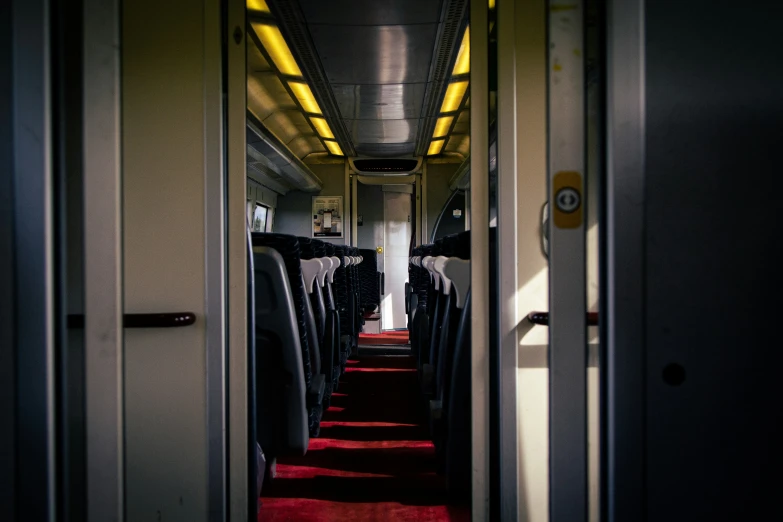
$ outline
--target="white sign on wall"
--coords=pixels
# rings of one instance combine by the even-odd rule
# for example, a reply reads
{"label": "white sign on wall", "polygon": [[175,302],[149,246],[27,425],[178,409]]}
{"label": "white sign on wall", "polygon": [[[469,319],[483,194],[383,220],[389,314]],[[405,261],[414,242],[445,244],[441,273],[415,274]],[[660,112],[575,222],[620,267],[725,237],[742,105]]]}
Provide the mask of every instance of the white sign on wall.
{"label": "white sign on wall", "polygon": [[318,237],[343,238],[343,196],[314,196],[312,199],[312,219],[313,226],[312,237]]}

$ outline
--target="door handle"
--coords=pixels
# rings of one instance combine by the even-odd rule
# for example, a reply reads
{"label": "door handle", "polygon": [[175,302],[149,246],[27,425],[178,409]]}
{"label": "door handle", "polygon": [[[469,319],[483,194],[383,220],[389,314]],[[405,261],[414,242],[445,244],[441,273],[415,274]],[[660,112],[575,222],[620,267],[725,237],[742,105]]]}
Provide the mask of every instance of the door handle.
{"label": "door handle", "polygon": [[[182,327],[191,325],[196,322],[196,315],[191,312],[174,312],[170,313],[149,313],[123,314],[123,328],[163,328]],[[84,328],[85,324],[85,316],[82,314],[70,314],[67,319],[67,325],[69,329],[75,329]]]}

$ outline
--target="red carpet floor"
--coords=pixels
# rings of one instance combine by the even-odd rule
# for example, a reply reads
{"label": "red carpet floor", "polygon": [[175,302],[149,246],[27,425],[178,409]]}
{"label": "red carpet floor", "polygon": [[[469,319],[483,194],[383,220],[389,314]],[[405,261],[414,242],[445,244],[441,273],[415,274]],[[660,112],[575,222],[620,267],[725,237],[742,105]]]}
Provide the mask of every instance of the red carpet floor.
{"label": "red carpet floor", "polygon": [[470,516],[465,508],[456,509],[445,505],[445,479],[435,473],[434,448],[428,437],[425,419],[421,416],[417,396],[417,379],[413,359],[407,356],[361,356],[349,361],[338,391],[333,395],[332,405],[323,417],[320,438],[311,439],[308,452],[304,457],[280,459],[277,468],[277,477],[264,485],[261,510],[257,520],[267,522],[290,521],[468,521]]}
{"label": "red carpet floor", "polygon": [[359,337],[359,345],[405,345],[409,343],[409,334],[408,330],[402,330],[400,331],[388,331],[378,334],[361,333]]}

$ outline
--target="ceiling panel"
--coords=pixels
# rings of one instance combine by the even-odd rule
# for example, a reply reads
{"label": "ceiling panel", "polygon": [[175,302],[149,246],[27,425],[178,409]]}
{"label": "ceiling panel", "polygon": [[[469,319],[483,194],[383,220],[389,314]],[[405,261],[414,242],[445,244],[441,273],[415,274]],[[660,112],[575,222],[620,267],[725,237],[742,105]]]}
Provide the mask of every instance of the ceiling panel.
{"label": "ceiling panel", "polygon": [[408,142],[415,142],[418,130],[419,123],[419,119],[405,119],[401,120],[344,120],[354,142],[359,143],[390,144]]}
{"label": "ceiling panel", "polygon": [[411,142],[407,143],[388,143],[384,144],[368,143],[356,143],[355,147],[358,154],[363,155],[377,157],[385,157],[408,156],[413,155],[415,147],[415,142]]}
{"label": "ceiling panel", "polygon": [[442,4],[442,0],[367,0],[360,2],[353,0],[300,0],[302,9],[309,24],[356,25],[400,25],[424,23],[438,23]]}
{"label": "ceiling panel", "polygon": [[422,25],[374,26],[316,25],[309,28],[329,82],[335,84],[380,84],[425,83],[428,79],[430,64],[435,43],[437,24],[420,24]]}
{"label": "ceiling panel", "polygon": [[333,85],[333,91],[343,118],[360,120],[373,119],[398,119],[419,118],[421,111],[426,86],[425,82],[412,84],[366,85],[349,85],[341,84]]}

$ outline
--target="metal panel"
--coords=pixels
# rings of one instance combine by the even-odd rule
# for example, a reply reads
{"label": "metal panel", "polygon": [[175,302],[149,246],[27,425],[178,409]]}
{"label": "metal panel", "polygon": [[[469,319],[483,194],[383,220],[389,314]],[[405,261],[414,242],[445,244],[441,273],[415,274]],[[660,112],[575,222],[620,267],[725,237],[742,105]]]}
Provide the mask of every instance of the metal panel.
{"label": "metal panel", "polygon": [[517,128],[516,57],[525,54],[515,49],[516,36],[515,1],[502,1],[498,3],[497,82],[498,116],[497,173],[498,180],[497,191],[498,211],[497,228],[497,312],[499,316],[492,322],[499,330],[496,337],[499,343],[499,408],[499,480],[500,520],[516,520],[518,516],[518,489],[520,457],[518,453],[518,366],[518,345],[517,326],[520,322],[518,311],[518,292],[517,275],[519,246],[517,242],[518,219],[517,214]]}
{"label": "metal panel", "polygon": [[606,404],[602,422],[605,441],[601,488],[605,505],[604,512],[607,522],[622,522],[645,519],[646,509],[644,498],[644,350],[644,255],[645,105],[644,72],[644,0],[610,0],[607,10],[607,155],[606,221],[603,225],[605,246],[601,255],[605,259],[600,277],[606,281],[599,299],[606,311],[605,332],[600,333],[606,344]]}
{"label": "metal panel", "polygon": [[13,182],[14,218],[16,281],[16,355],[17,409],[24,412],[24,419],[17,424],[16,471],[16,508],[27,520],[54,521],[55,497],[54,423],[53,282],[52,185],[49,8],[47,0],[13,2],[13,28],[25,28],[13,32],[13,134],[14,178]]}
{"label": "metal panel", "polygon": [[[231,522],[245,522],[256,517],[257,499],[251,485],[255,483],[255,468],[252,456],[256,446],[255,425],[255,396],[253,355],[248,350],[248,257],[247,218],[244,208],[247,197],[247,185],[246,158],[249,140],[253,135],[246,126],[247,102],[246,96],[247,52],[250,42],[231,40],[225,44],[226,76],[224,87],[226,94],[225,110],[226,154],[226,224],[227,244],[226,261],[228,272],[226,304],[227,308],[228,392],[230,399],[228,406],[228,507]],[[237,30],[244,35],[246,8],[244,0],[226,1],[225,22],[228,34]]]}
{"label": "metal panel", "polygon": [[388,157],[411,156],[414,151],[414,147],[415,143],[411,142],[406,143],[378,143],[374,144],[356,143],[356,149],[359,154],[376,157]]}
{"label": "metal panel", "polygon": [[209,319],[206,325],[206,396],[208,445],[207,449],[208,517],[209,522],[225,522],[227,513],[227,411],[227,390],[226,386],[227,364],[226,327],[226,227],[225,216],[226,186],[224,153],[223,82],[221,27],[221,1],[210,0],[203,3],[204,15],[204,131],[205,273],[206,315]]}
{"label": "metal panel", "polygon": [[118,1],[84,0],[84,99],[89,101],[84,105],[84,193],[85,347],[87,510],[88,521],[123,520],[125,512],[124,496],[124,355],[122,320],[123,309],[122,242],[120,98],[120,5]]}
{"label": "metal panel", "polygon": [[[472,61],[470,77],[473,102],[471,109],[471,134],[475,145],[471,153],[471,292],[472,296],[471,361],[472,469],[472,521],[483,522],[489,520],[490,479],[489,474],[489,306],[489,189],[488,170],[489,160],[488,81],[489,75],[487,59],[480,58]],[[472,2],[470,8],[471,30],[470,37],[472,55],[478,57],[488,57],[487,3]]]}
{"label": "metal panel", "polygon": [[429,68],[436,36],[437,24],[419,24],[421,25],[373,26],[347,26],[343,25],[311,26],[310,31],[320,56],[326,76],[331,83],[350,84],[381,84],[422,83],[428,80]]}
{"label": "metal panel", "polygon": [[586,314],[584,192],[583,179],[585,171],[584,98],[584,49],[582,1],[550,0],[548,21],[549,39],[548,65],[549,77],[549,199],[553,207],[553,216],[549,224],[550,302],[549,332],[550,336],[549,362],[550,374],[550,521],[555,522],[584,522],[587,516],[586,363]]}
{"label": "metal panel", "polygon": [[409,84],[355,85],[336,84],[332,86],[342,117],[348,119],[360,120],[371,119],[414,119],[420,117],[426,84],[422,83],[413,83]]}
{"label": "metal panel", "polygon": [[334,0],[326,3],[321,0],[299,0],[309,24],[354,25],[400,25],[424,23],[429,22],[434,23],[438,21],[440,13],[441,0],[370,0],[361,2],[357,8],[356,0]]}
{"label": "metal panel", "polygon": [[[15,284],[16,276],[14,262],[14,200],[13,187],[14,169],[13,146],[13,118],[3,118],[0,122],[0,289],[0,348],[0,391],[0,418],[4,419],[0,426],[0,447],[5,448],[0,454],[0,520],[16,520],[16,491],[15,484],[17,444],[16,436],[17,412],[16,406],[15,323]],[[11,71],[13,66],[13,37],[12,2],[1,2],[0,7],[0,70]],[[12,75],[5,74],[0,77],[0,114],[11,114],[13,106]]]}
{"label": "metal panel", "polygon": [[360,144],[397,144],[415,141],[418,124],[418,120],[402,120],[346,120],[346,124],[355,143]]}

